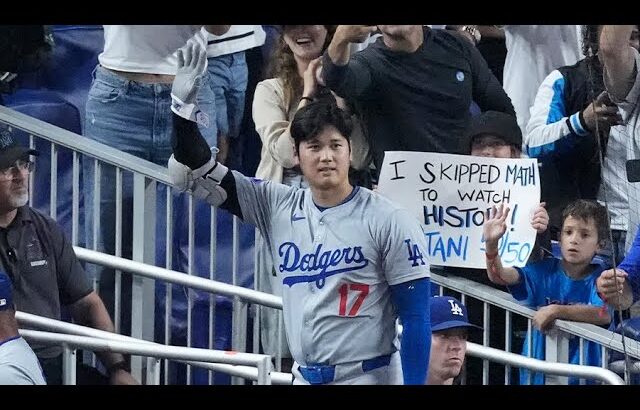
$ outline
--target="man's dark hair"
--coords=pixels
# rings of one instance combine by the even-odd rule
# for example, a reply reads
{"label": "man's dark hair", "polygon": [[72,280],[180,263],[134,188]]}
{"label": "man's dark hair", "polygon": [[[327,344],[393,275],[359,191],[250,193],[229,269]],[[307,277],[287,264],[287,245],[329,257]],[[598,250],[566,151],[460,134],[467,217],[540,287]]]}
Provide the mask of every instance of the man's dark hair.
{"label": "man's dark hair", "polygon": [[589,200],[579,199],[572,202],[563,210],[562,218],[563,224],[567,217],[579,218],[585,221],[589,221],[589,218],[593,218],[597,232],[599,241],[606,240],[609,236],[609,217],[607,209],[596,201],[594,200]]}
{"label": "man's dark hair", "polygon": [[301,142],[314,138],[324,129],[328,126],[334,126],[349,142],[353,127],[352,121],[342,109],[338,107],[335,98],[329,93],[323,93],[314,100],[297,111],[291,124],[291,135],[294,140],[295,146],[297,151]]}

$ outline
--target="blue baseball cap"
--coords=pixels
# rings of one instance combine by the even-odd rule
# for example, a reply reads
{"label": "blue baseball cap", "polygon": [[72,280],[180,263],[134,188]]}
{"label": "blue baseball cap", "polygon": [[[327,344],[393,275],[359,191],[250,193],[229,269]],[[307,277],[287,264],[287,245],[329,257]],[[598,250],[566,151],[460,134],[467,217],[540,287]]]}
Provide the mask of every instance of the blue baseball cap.
{"label": "blue baseball cap", "polygon": [[11,308],[13,308],[12,289],[12,285],[11,280],[5,272],[0,271],[0,311],[6,310]]}
{"label": "blue baseball cap", "polygon": [[446,296],[435,296],[430,299],[431,329],[433,331],[440,331],[455,328],[466,327],[470,328],[483,329],[480,327],[469,323],[466,306],[456,299],[457,298]]}

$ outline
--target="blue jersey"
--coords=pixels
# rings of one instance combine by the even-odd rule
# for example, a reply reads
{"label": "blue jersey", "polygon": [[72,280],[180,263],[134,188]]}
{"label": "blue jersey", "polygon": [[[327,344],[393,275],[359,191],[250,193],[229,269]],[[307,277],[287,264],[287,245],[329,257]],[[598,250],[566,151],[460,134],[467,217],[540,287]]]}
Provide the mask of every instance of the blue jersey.
{"label": "blue jersey", "polygon": [[[602,306],[603,302],[597,294],[596,280],[604,268],[598,265],[592,265],[593,270],[587,277],[577,280],[570,278],[563,270],[560,259],[548,258],[539,262],[528,265],[522,268],[516,268],[522,277],[519,284],[508,287],[511,294],[518,300],[524,302],[529,307],[534,309],[551,304],[560,304],[564,305],[579,304]],[[598,344],[591,342],[585,341],[584,345],[585,353],[585,365],[601,366],[601,353]],[[545,336],[534,328],[532,338],[533,347],[532,352],[532,358],[545,360]],[[579,364],[579,337],[571,337],[569,344],[569,362],[573,364]],[[529,384],[529,372],[523,369],[520,373],[520,384]],[[540,373],[533,373],[533,384],[544,384],[544,375]],[[528,334],[523,347],[523,356],[529,356]],[[569,384],[578,384],[579,380],[571,378]]]}

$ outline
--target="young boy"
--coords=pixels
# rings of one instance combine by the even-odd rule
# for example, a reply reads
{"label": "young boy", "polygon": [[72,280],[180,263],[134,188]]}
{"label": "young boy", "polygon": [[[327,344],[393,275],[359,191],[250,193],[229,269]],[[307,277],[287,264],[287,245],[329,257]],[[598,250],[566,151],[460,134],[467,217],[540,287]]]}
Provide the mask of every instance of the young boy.
{"label": "young boy", "polygon": [[[486,111],[471,120],[461,152],[474,156],[489,158],[522,158],[522,134],[515,117],[506,113],[494,111]],[[548,236],[545,235],[549,218],[543,204],[539,204],[531,217],[531,225],[538,234],[535,246],[528,261],[532,262],[541,259],[542,255],[541,246],[547,245]],[[489,345],[494,348],[505,349],[505,318],[504,311],[497,307],[490,307],[491,326],[487,330],[489,334]],[[504,287],[493,284],[487,277],[485,269],[455,268],[443,267],[443,274],[463,277],[501,290],[506,291]],[[483,384],[483,362],[480,358],[472,357],[466,361],[466,384]],[[512,344],[509,350],[518,351],[522,345],[527,328],[527,319],[521,316],[514,316],[512,326],[513,335]],[[480,326],[483,322],[484,310],[481,301],[472,298],[467,300],[470,322]],[[490,363],[488,383],[494,385],[503,385],[505,379],[504,372],[506,368],[498,363]],[[483,340],[482,332],[475,332],[470,335],[470,341],[482,344]],[[550,243],[546,247],[550,249]]]}
{"label": "young boy", "polygon": [[[610,321],[609,315],[602,315],[600,308],[603,304],[596,291],[596,280],[604,267],[590,263],[604,241],[609,228],[608,215],[606,209],[595,201],[585,200],[577,200],[568,205],[563,212],[562,218],[563,222],[560,237],[562,259],[548,258],[521,268],[504,268],[498,255],[498,242],[508,228],[506,222],[510,209],[501,205],[488,213],[483,228],[486,245],[486,260],[489,279],[494,283],[507,286],[514,298],[525,302],[529,307],[538,309],[533,319],[534,331],[532,357],[544,360],[545,340],[541,332],[545,332],[552,327],[554,320],[559,319],[590,323],[598,325],[607,325]],[[586,352],[586,365],[599,366],[601,361],[598,345],[587,341],[584,345]],[[569,342],[569,363],[579,364],[579,343],[577,338]],[[529,384],[529,372],[522,370],[520,374],[520,384]],[[544,384],[544,375],[535,373],[532,378],[533,384]],[[526,339],[522,355],[528,355],[528,338]],[[578,384],[578,379],[570,379],[570,384]]]}

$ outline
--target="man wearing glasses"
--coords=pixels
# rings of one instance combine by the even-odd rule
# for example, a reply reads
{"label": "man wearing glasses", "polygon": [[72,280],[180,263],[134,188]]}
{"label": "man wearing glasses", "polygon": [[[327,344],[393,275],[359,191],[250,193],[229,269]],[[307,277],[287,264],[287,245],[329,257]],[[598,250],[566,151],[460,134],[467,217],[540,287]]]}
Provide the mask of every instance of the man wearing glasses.
{"label": "man wearing glasses", "polygon": [[[0,270],[6,271],[13,284],[16,310],[54,319],[61,320],[61,304],[67,307],[76,323],[113,333],[114,326],[100,297],[93,290],[90,282],[75,254],[71,245],[55,221],[27,205],[29,194],[29,174],[34,167],[30,157],[38,155],[37,151],[18,145],[9,132],[0,132]],[[77,368],[77,384],[138,384],[128,371],[126,362],[122,354],[103,352],[97,354],[107,371],[108,379],[95,369],[80,364]],[[32,346],[40,362],[48,384],[62,384],[62,348],[57,345],[44,345],[34,342]]]}

